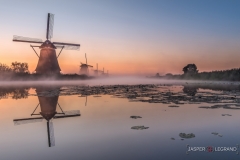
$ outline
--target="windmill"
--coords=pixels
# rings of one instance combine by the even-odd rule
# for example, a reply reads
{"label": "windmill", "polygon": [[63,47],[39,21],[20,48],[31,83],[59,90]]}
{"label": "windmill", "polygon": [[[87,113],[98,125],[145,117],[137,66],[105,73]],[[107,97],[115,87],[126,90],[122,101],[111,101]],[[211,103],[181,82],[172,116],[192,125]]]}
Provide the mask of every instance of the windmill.
{"label": "windmill", "polygon": [[85,97],[85,106],[87,106],[87,98],[90,94],[86,92],[87,93],[82,93],[81,96],[78,97]]}
{"label": "windmill", "polygon": [[108,76],[109,74],[108,73],[108,69],[106,73],[104,71],[104,67],[103,70],[100,72],[102,72],[102,76]]}
{"label": "windmill", "polygon": [[104,67],[103,66],[102,75],[105,75],[104,71]]}
{"label": "windmill", "polygon": [[96,65],[96,70],[93,70],[95,75],[98,76],[100,72],[101,73],[104,73],[104,69],[102,70],[98,70],[98,62]]}
{"label": "windmill", "polygon": [[80,69],[80,74],[83,74],[88,75],[89,74],[89,70],[88,67],[94,67],[92,66],[87,64],[87,57],[85,52],[85,56],[86,62],[85,64],[81,62]]}
{"label": "windmill", "polygon": [[96,70],[93,70],[95,75],[98,76],[99,73],[103,71],[98,70],[98,62],[96,65]]}
{"label": "windmill", "polygon": [[[47,121],[47,125],[48,143],[49,147],[55,146],[55,142],[53,124],[53,119],[64,118],[71,117],[80,116],[80,112],[79,110],[67,111],[63,111],[61,107],[58,103],[58,99],[60,91],[58,90],[60,89],[54,89],[54,90],[47,88],[43,89],[38,89],[36,90],[39,101],[39,103],[31,115],[32,116],[37,116],[41,115],[41,117],[33,117],[35,118],[29,117],[31,118],[14,119],[13,121],[15,125],[28,124],[26,123],[42,122],[43,118],[44,119]],[[35,112],[40,105],[40,107],[41,112],[38,113],[40,114],[35,114]],[[57,108],[57,104],[62,112],[56,112]]]}
{"label": "windmill", "polygon": [[[36,46],[30,45],[36,54],[39,58],[37,66],[35,70],[37,74],[59,74],[61,70],[57,59],[60,55],[63,49],[74,50],[79,50],[80,46],[80,44],[76,44],[59,42],[52,42],[50,41],[53,36],[53,29],[54,19],[54,15],[50,13],[48,13],[47,24],[46,40],[47,41],[43,42],[42,39],[31,38],[19,36],[13,36],[13,40],[14,42],[18,42],[35,43],[40,44],[40,46]],[[39,47],[40,51],[40,55],[39,56],[34,48],[36,47]],[[61,49],[57,57],[56,53],[56,49],[59,49],[57,48]]]}
{"label": "windmill", "polygon": [[94,73],[97,77],[98,75],[98,71],[99,73],[98,68],[98,62],[96,65],[96,70],[94,70]]}

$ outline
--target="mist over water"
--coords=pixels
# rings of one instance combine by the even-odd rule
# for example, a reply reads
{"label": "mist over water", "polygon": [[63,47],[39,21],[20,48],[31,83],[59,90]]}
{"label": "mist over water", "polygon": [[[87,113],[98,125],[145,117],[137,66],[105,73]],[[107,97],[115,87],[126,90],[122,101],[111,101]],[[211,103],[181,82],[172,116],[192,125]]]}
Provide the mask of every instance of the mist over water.
{"label": "mist over water", "polygon": [[114,77],[101,77],[92,79],[80,80],[60,80],[62,81],[54,80],[47,80],[49,79],[38,81],[4,81],[0,82],[0,86],[7,85],[92,85],[90,86],[97,85],[128,85],[141,84],[145,84],[170,83],[181,83],[186,81],[172,80],[163,80],[147,78],[143,77],[131,76],[116,76]]}
{"label": "mist over water", "polygon": [[207,81],[187,80],[181,80],[161,79],[150,78],[138,76],[115,76],[113,77],[101,77],[92,79],[78,80],[49,80],[49,79],[38,81],[0,81],[0,86],[21,86],[42,85],[88,85],[92,86],[101,85],[126,85],[147,84],[172,84],[177,85],[190,84],[188,83],[195,84],[204,83],[208,84],[212,83],[217,84],[230,84],[235,85],[239,84],[238,82],[218,81]]}

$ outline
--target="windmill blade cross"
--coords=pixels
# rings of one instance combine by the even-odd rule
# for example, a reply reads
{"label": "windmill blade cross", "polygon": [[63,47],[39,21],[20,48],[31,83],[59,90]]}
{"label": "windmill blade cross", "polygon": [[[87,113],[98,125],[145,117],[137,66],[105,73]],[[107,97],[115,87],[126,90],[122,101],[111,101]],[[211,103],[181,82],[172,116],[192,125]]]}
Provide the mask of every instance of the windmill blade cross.
{"label": "windmill blade cross", "polygon": [[49,39],[51,39],[53,36],[53,32],[54,18],[54,14],[48,13],[47,28],[46,38]]}
{"label": "windmill blade cross", "polygon": [[25,37],[14,35],[13,37],[13,41],[17,42],[21,42],[34,43],[43,43],[42,40],[42,39],[33,38]]}

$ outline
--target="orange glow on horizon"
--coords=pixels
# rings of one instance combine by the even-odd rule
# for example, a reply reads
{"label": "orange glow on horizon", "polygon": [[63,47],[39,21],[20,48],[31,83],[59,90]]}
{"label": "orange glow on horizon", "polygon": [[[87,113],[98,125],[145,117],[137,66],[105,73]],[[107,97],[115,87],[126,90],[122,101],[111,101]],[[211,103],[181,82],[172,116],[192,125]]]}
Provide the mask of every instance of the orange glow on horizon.
{"label": "orange glow on horizon", "polygon": [[[146,44],[142,41],[136,42],[128,42],[132,44],[125,44],[125,42],[118,40],[114,41],[103,38],[104,42],[97,44],[96,40],[92,40],[87,39],[87,44],[81,44],[80,51],[75,51],[63,50],[59,58],[58,59],[61,70],[64,74],[71,73],[69,74],[75,73],[79,74],[80,67],[80,62],[86,63],[84,54],[87,52],[88,64],[94,66],[90,71],[97,68],[96,67],[97,62],[100,71],[104,68],[105,72],[109,71],[110,74],[135,75],[154,75],[157,73],[163,75],[167,73],[178,74],[182,74],[182,68],[190,63],[194,63],[197,65],[199,72],[217,70],[222,70],[234,68],[240,68],[238,60],[240,58],[238,45],[227,45],[219,47],[209,47],[196,48],[199,46],[190,46],[163,44],[159,47],[156,41],[154,45]],[[1,41],[0,52],[0,62],[9,65],[15,61],[28,63],[30,73],[34,72],[39,58],[36,56],[29,43],[21,43],[9,41]],[[37,53],[39,54],[40,50],[36,48]],[[55,52],[58,54],[60,50],[59,49]]]}

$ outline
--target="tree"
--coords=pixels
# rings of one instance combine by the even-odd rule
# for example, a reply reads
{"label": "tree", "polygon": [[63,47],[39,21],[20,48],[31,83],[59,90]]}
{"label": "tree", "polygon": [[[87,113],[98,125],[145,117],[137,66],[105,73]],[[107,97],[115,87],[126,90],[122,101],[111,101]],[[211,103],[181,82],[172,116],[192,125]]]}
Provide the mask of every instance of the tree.
{"label": "tree", "polygon": [[28,64],[27,63],[13,62],[12,63],[11,67],[13,72],[16,73],[29,73],[28,66]]}
{"label": "tree", "polygon": [[190,75],[198,73],[197,66],[194,64],[189,64],[183,68],[183,69],[184,74],[192,74]]}
{"label": "tree", "polygon": [[10,67],[4,64],[1,64],[0,62],[0,73],[8,73],[12,71]]}

